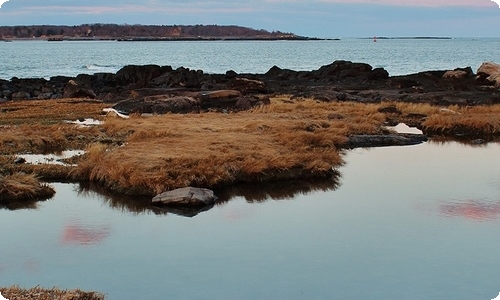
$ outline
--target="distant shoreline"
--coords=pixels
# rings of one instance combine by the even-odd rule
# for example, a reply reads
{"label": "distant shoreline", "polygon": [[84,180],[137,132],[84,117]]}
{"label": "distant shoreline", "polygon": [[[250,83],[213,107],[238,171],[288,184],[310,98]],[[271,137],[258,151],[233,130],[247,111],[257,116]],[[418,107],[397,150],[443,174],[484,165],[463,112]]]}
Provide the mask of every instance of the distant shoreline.
{"label": "distant shoreline", "polygon": [[52,37],[48,38],[47,37],[23,38],[0,38],[0,41],[8,42],[19,41],[47,41],[51,42],[74,41],[107,41],[130,42],[136,42],[134,41],[143,42],[147,41],[158,42],[189,41],[323,41],[327,40],[334,41],[339,41],[339,38],[323,38],[309,37],[295,36],[293,37],[129,37],[120,38],[116,37],[93,37],[89,38],[83,37],[62,37],[56,38]]}

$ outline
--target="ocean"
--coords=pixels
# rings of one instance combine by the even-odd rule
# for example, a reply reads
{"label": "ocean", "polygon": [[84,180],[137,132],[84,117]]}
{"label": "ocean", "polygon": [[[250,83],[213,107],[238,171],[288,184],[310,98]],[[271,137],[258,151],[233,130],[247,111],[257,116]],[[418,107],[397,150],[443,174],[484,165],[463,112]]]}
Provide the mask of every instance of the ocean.
{"label": "ocean", "polygon": [[71,41],[51,42],[39,40],[29,41],[0,42],[0,79],[23,78],[49,78],[54,75],[75,76],[82,73],[90,74],[102,72],[115,72],[124,66],[130,64],[143,65],[148,64],[169,65],[175,68],[185,67],[210,73],[224,73],[230,69],[238,73],[264,73],[275,65],[281,68],[296,70],[313,70],[337,60],[345,60],[368,63],[372,66],[385,68],[391,76],[409,74],[429,70],[444,70],[470,66],[475,71],[485,60],[500,63],[500,38],[410,39],[378,39],[376,43],[371,39],[349,38],[338,40],[308,41],[168,41],[146,42],[90,41]]}

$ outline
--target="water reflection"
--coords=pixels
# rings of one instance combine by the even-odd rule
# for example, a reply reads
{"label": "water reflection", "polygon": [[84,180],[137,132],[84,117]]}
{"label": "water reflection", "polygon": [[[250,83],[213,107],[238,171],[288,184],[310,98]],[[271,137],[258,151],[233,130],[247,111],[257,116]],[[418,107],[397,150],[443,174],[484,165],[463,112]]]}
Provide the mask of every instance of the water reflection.
{"label": "water reflection", "polygon": [[340,172],[335,171],[332,176],[326,179],[310,179],[269,182],[265,182],[242,184],[227,187],[215,192],[219,198],[217,204],[222,204],[227,202],[236,197],[242,197],[248,202],[263,202],[271,200],[290,200],[295,198],[300,195],[305,195],[313,192],[320,191],[326,192],[338,189],[341,185],[340,180],[342,176]]}
{"label": "water reflection", "polygon": [[31,164],[47,164],[64,165],[68,165],[67,161],[75,157],[83,155],[86,152],[83,150],[66,150],[57,153],[37,154],[18,154],[17,157],[23,159],[26,163]]}
{"label": "water reflection", "polygon": [[[237,197],[242,197],[248,202],[263,202],[271,200],[291,200],[295,198],[299,195],[305,195],[312,192],[321,191],[326,192],[335,190],[340,186],[341,172],[335,171],[331,177],[324,179],[292,180],[286,181],[267,182],[240,184],[222,188],[215,190],[218,199],[215,205],[222,205]],[[209,205],[202,207],[179,206],[171,207],[159,207],[151,205],[151,197],[133,197],[114,194],[97,184],[85,182],[80,184],[77,192],[79,196],[99,195],[99,198],[112,208],[118,210],[132,212],[136,214],[151,213],[158,215],[164,215],[173,214],[186,217],[193,217],[214,207],[214,205]]]}
{"label": "water reflection", "polygon": [[487,136],[480,138],[463,137],[463,138],[456,137],[434,136],[427,142],[433,145],[438,145],[440,146],[445,145],[456,144],[455,143],[466,146],[477,148],[482,148],[487,147],[491,143],[500,143],[500,138],[496,137],[487,137]]}
{"label": "water reflection", "polygon": [[13,211],[17,210],[21,210],[28,209],[33,210],[38,208],[37,201],[14,201],[16,202],[1,203],[0,205],[0,209],[4,209]]}
{"label": "water reflection", "polygon": [[456,201],[458,202],[450,201],[444,202],[439,205],[439,212],[441,216],[448,217],[459,217],[472,220],[481,221],[485,221],[492,220],[496,219],[500,217],[500,201],[493,202],[489,201],[475,200],[470,200],[466,201]]}
{"label": "water reflection", "polygon": [[91,225],[86,226],[79,224],[66,224],[64,228],[62,236],[61,241],[63,245],[94,245],[99,244],[103,241],[110,236],[111,229],[109,225],[103,225],[99,226]]}
{"label": "water reflection", "polygon": [[105,188],[97,184],[90,182],[82,182],[78,184],[77,194],[82,197],[98,195],[101,200],[112,208],[116,210],[138,214],[152,212],[150,203],[151,199],[150,197],[144,197],[138,196],[134,197],[130,196],[118,195],[111,192]]}
{"label": "water reflection", "polygon": [[185,217],[193,217],[199,214],[200,213],[207,211],[214,207],[214,204],[211,204],[200,207],[198,206],[174,206],[168,207],[170,206],[152,206],[151,209],[154,213],[158,215],[162,215],[173,214]]}

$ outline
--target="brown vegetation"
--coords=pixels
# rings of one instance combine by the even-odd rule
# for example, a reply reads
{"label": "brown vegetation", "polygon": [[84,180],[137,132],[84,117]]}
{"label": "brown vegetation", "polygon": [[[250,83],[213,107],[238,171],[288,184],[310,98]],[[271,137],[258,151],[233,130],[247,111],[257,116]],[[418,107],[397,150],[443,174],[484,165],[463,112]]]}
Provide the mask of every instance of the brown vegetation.
{"label": "brown vegetation", "polygon": [[52,197],[55,193],[54,189],[45,184],[41,184],[33,174],[16,173],[12,175],[0,175],[0,205],[7,205],[19,201],[32,201],[48,199]]}
{"label": "brown vegetation", "polygon": [[454,105],[446,107],[435,106],[428,104],[398,103],[393,106],[398,110],[397,116],[393,116],[397,122],[403,122],[412,124],[422,129],[425,134],[433,136],[437,135],[451,137],[465,137],[470,138],[479,137],[488,139],[500,136],[500,105],[494,105],[462,106]]}
{"label": "brown vegetation", "polygon": [[[42,177],[97,182],[110,189],[120,193],[135,195],[152,195],[166,190],[184,186],[215,187],[237,183],[309,177],[330,177],[334,169],[343,163],[339,150],[351,135],[362,134],[385,134],[388,130],[384,126],[388,120],[392,122],[408,122],[423,129],[424,133],[456,135],[456,127],[467,134],[498,135],[500,126],[500,106],[454,107],[443,108],[424,104],[403,104],[397,103],[365,104],[349,102],[322,102],[283,96],[273,98],[270,105],[257,108],[251,111],[235,113],[168,114],[149,117],[133,116],[128,119],[101,115],[104,105],[96,102],[82,102],[67,99],[59,100],[4,103],[0,109],[17,107],[2,114],[3,134],[0,138],[0,153],[4,155],[28,151],[40,153],[49,149],[87,149],[86,154],[76,160],[78,166],[32,165],[24,164],[14,165],[11,158],[3,166],[11,172],[34,173]],[[68,116],[101,118],[105,124],[93,127],[81,127],[64,123]],[[380,108],[394,106],[394,110],[387,112]],[[14,125],[21,119],[25,120],[26,125]]]}
{"label": "brown vegetation", "polygon": [[61,290],[56,288],[50,289],[44,289],[40,287],[37,287],[29,289],[24,289],[17,286],[10,287],[0,287],[0,291],[3,296],[4,297],[10,300],[51,300],[55,299],[64,300],[101,300],[105,299],[104,295],[96,292],[86,292],[79,290]]}

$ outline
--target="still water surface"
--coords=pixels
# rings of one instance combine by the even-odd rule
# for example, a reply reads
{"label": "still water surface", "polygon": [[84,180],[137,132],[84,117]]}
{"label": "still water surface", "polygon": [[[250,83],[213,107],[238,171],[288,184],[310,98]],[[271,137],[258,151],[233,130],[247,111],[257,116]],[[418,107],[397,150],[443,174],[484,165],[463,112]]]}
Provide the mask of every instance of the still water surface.
{"label": "still water surface", "polygon": [[314,186],[289,183],[274,187],[232,188],[218,192],[224,202],[191,218],[169,213],[162,213],[70,184],[56,183],[57,194],[54,199],[38,204],[36,209],[0,210],[0,286],[16,284],[28,287],[39,285],[102,291],[111,299],[465,299],[493,299],[500,290],[500,159],[500,143],[473,147],[454,142],[440,143],[433,142],[414,146],[359,149],[346,152],[347,164],[340,169],[342,176]]}

